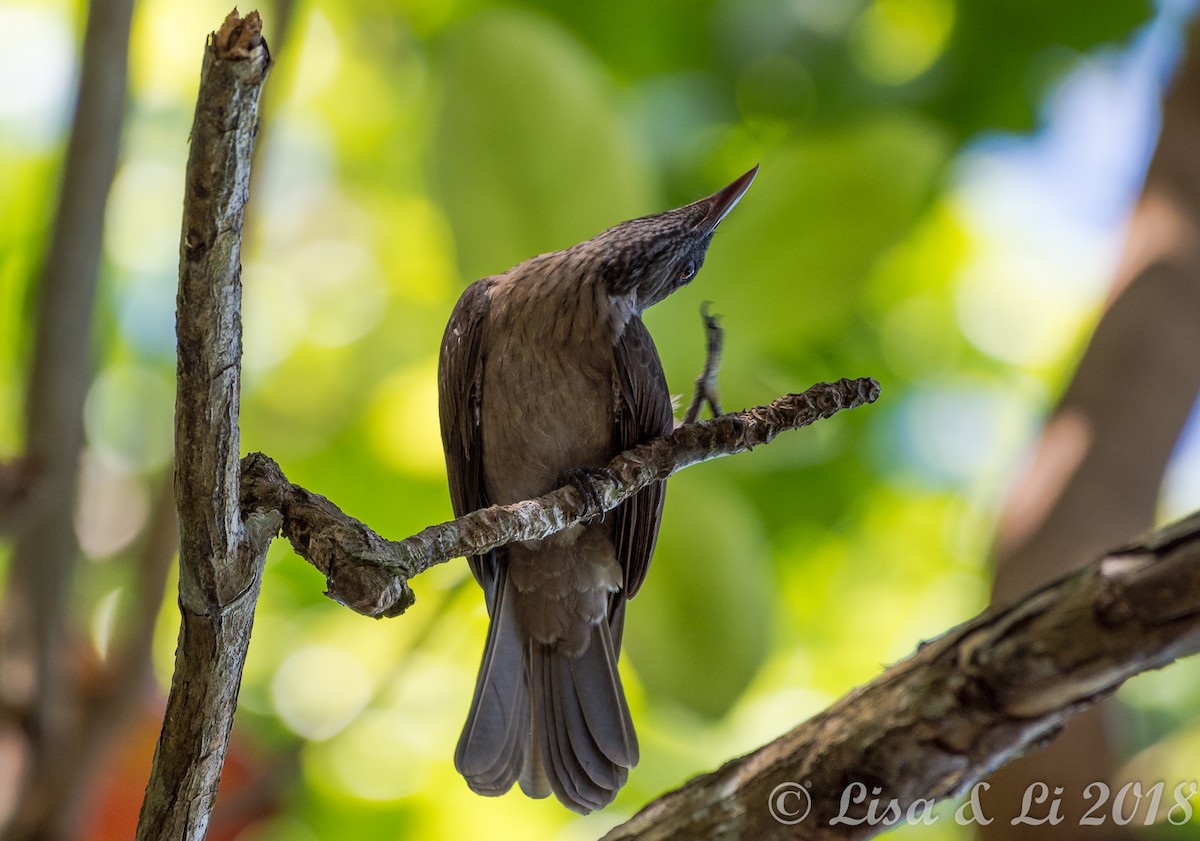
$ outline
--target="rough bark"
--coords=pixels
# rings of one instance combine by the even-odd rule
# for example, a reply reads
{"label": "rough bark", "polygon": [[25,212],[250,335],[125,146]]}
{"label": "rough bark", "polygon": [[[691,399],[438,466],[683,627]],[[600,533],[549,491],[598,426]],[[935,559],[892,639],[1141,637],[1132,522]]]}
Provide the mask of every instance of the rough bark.
{"label": "rough bark", "polygon": [[[855,782],[862,785],[885,805],[894,798],[903,815],[920,801],[952,798],[1021,751],[1050,739],[1069,717],[1114,691],[1128,677],[1200,650],[1200,513],[1196,514],[1097,560],[1084,569],[1044,587],[1008,608],[994,608],[919,648],[916,653],[782,737],[663,796],[605,836],[605,841],[687,839],[854,839],[870,837],[889,828],[885,824],[832,822],[840,814],[854,822],[868,815],[865,801],[843,811],[843,796]],[[1003,831],[1020,813],[985,809],[981,816]],[[807,800],[812,811],[799,823],[785,824],[772,816],[771,805],[786,818],[802,811]],[[1075,837],[1079,821],[1054,827],[1061,837]]]}
{"label": "rough bark", "polygon": [[82,411],[91,372],[91,322],[101,256],[104,211],[117,164],[125,102],[132,0],[93,0],[89,7],[81,61],[80,83],[49,245],[39,283],[34,344],[26,404],[26,451],[22,460],[5,472],[19,481],[2,502],[11,507],[1,518],[16,534],[0,628],[0,741],[14,750],[2,759],[16,768],[19,780],[14,814],[5,814],[6,793],[0,793],[0,822],[6,838],[58,837],[64,832],[59,815],[63,790],[72,776],[71,744],[79,725],[64,653],[70,586],[79,555],[73,524],[80,450],[83,442]]}
{"label": "rough bark", "polygon": [[483,509],[425,530],[400,542],[389,541],[344,513],[326,499],[288,482],[277,465],[263,454],[252,454],[243,461],[242,504],[246,514],[276,512],[283,516],[283,532],[297,552],[326,575],[329,596],[359,613],[376,617],[398,616],[415,601],[407,582],[410,577],[452,558],[483,553],[513,541],[540,539],[608,511],[653,481],[664,479],[685,467],[768,443],[781,432],[805,426],[840,411],[876,401],[880,386],[873,379],[844,380],[816,385],[801,394],[788,395],[763,406],[677,427],[671,435],[654,439],[615,457],[607,466],[612,476],[597,479],[595,486],[601,504],[599,510],[568,485],[537,499]]}
{"label": "rough bark", "polygon": [[[1186,59],[1165,105],[1161,136],[1131,223],[1112,297],[1070,383],[1048,423],[1031,465],[1012,491],[998,529],[994,601],[1003,604],[1083,563],[1112,544],[1153,525],[1163,473],[1200,388],[1200,159],[1194,152],[1200,145],[1200,26],[1193,25]],[[1074,794],[1063,804],[1066,815],[1079,815],[1090,806],[1079,796],[1090,780],[1104,779],[1115,770],[1108,728],[1113,711],[1102,706],[1075,720],[1051,749],[1017,761],[996,776],[986,804],[1000,812],[1018,808],[1030,781],[1054,782]],[[985,838],[1034,840],[1053,836],[1053,826],[996,827],[982,829]],[[1128,831],[1111,825],[1088,830],[1088,838],[1128,838]]]}
{"label": "rough bark", "polygon": [[241,234],[258,113],[258,95],[270,63],[257,12],[240,19],[235,10],[209,41],[205,51],[186,178],[177,306],[178,343],[175,493],[179,516],[181,631],[166,713],[139,821],[137,839],[202,839],[206,834],[225,756],[267,548],[280,520],[276,517],[250,517],[244,525],[239,506],[239,405],[241,338]]}

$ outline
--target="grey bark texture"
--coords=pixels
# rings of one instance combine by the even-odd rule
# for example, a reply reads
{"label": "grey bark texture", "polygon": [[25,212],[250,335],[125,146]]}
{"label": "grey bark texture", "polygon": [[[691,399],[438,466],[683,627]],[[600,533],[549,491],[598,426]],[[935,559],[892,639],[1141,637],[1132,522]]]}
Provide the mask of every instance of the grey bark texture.
{"label": "grey bark texture", "polygon": [[[1200,649],[1200,512],[1108,554],[1078,572],[1046,586],[1009,607],[992,609],[920,647],[914,654],[775,741],[657,799],[605,837],[605,841],[687,841],[700,838],[741,839],[860,839],[886,831],[886,825],[830,823],[841,811],[842,795],[853,782],[878,789],[881,801],[895,799],[904,812],[921,799],[939,800],[957,795],[1020,752],[1050,739],[1070,717],[1109,694],[1134,673],[1163,666]],[[769,805],[782,783],[804,785],[813,808],[805,820],[789,826],[772,817]],[[1021,812],[984,814],[1003,830]],[[852,821],[865,816],[866,803],[845,813]],[[1055,827],[1072,838],[1077,824]],[[790,813],[798,809],[793,801],[776,803]]]}
{"label": "grey bark texture", "polygon": [[138,825],[137,839],[202,839],[206,833],[224,761],[267,548],[280,520],[276,517],[252,517],[243,525],[239,504],[239,405],[241,338],[240,239],[258,119],[257,100],[270,63],[257,12],[241,18],[234,11],[209,41],[205,51],[186,178],[177,307],[178,346],[175,493],[179,517],[181,630],[167,708]]}

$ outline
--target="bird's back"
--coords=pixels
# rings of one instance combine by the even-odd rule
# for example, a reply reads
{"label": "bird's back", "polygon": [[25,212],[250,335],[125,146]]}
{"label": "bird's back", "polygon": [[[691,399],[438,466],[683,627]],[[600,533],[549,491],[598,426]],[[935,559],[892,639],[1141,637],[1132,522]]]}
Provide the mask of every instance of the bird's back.
{"label": "bird's back", "polygon": [[[585,812],[608,805],[637,759],[637,743],[617,669],[623,612],[624,573],[614,540],[613,518],[572,527],[541,541],[527,541],[498,549],[489,607],[492,619],[475,701],[456,755],[457,765],[474,789],[486,794],[501,793],[517,778],[528,795],[543,796],[553,791],[568,807]],[[600,285],[568,273],[569,257],[546,254],[486,283],[487,306],[482,318],[478,413],[482,485],[490,503],[508,503],[538,496],[558,487],[563,471],[603,467],[617,452],[616,428],[619,388],[614,354],[618,329]]]}
{"label": "bird's back", "polygon": [[489,500],[502,504],[538,496],[553,489],[563,470],[602,467],[615,454],[613,368],[614,325],[603,314],[603,304],[581,280],[555,275],[555,261],[548,261],[523,272],[499,277],[489,292],[492,301],[483,335],[487,352],[483,361],[481,414],[484,478]]}

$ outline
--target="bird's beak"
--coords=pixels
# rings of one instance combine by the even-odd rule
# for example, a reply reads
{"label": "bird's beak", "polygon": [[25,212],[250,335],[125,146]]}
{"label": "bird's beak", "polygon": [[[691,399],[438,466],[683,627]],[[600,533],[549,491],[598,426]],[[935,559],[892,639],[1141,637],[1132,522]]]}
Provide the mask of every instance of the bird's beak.
{"label": "bird's beak", "polygon": [[756,166],[727,186],[710,196],[696,203],[708,205],[706,214],[697,225],[704,235],[711,234],[718,225],[733,208],[748,189],[757,173],[760,166]]}

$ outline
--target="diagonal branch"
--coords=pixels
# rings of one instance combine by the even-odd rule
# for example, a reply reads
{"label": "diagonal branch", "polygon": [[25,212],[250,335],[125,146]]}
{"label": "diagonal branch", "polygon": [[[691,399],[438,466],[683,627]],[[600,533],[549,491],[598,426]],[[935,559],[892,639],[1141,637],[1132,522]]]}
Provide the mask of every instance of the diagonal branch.
{"label": "diagonal branch", "polygon": [[[996,529],[993,601],[1003,603],[1079,566],[1114,543],[1152,527],[1159,509],[1162,480],[1200,392],[1200,334],[1195,325],[1200,306],[1200,129],[1200,21],[1192,21],[1183,62],[1163,105],[1161,134],[1138,201],[1131,214],[1123,252],[1104,311],[1023,472],[1010,490]],[[1018,808],[1030,783],[1053,778],[1074,793],[1064,798],[1063,815],[1075,820],[1094,805],[1082,796],[1087,782],[1116,773],[1124,741],[1123,715],[1112,705],[1076,719],[1049,750],[1023,759],[994,778],[986,803],[994,808]],[[1025,826],[984,829],[985,841],[1057,841],[1054,826]],[[1097,830],[1105,841],[1137,837],[1133,830],[1109,825]]]}
{"label": "diagonal branch", "polygon": [[[1047,586],[1004,610],[992,609],[919,648],[916,653],[784,736],[664,795],[604,837],[608,841],[714,838],[860,839],[885,831],[889,826],[864,820],[871,798],[846,806],[845,795],[871,792],[883,805],[895,798],[902,815],[920,801],[952,797],[970,787],[1022,750],[1044,744],[1070,717],[1111,693],[1131,676],[1200,651],[1200,511]],[[983,814],[975,817],[1008,826],[1016,814]],[[797,823],[805,802],[811,802],[811,813]]]}
{"label": "diagonal branch", "polygon": [[581,497],[576,489],[568,485],[537,499],[483,509],[444,524],[432,526],[400,542],[386,540],[324,498],[289,482],[276,464],[263,454],[247,455],[242,464],[242,506],[244,514],[278,511],[283,515],[283,530],[296,552],[322,571],[327,580],[329,596],[358,612],[379,618],[399,615],[415,601],[407,580],[432,566],[458,556],[482,554],[509,542],[543,538],[610,510],[647,485],[697,463],[746,451],[769,441],[785,430],[801,428],[840,411],[874,402],[879,396],[879,383],[869,378],[817,384],[803,393],[784,396],[767,405],[679,426],[668,436],[656,438],[615,457],[608,466],[612,478],[598,478],[595,484],[601,504],[600,510]]}

